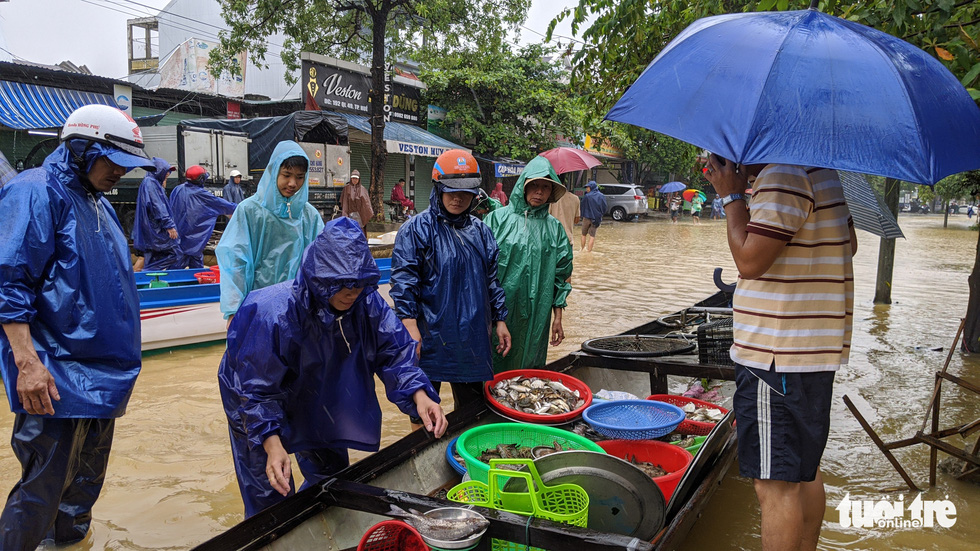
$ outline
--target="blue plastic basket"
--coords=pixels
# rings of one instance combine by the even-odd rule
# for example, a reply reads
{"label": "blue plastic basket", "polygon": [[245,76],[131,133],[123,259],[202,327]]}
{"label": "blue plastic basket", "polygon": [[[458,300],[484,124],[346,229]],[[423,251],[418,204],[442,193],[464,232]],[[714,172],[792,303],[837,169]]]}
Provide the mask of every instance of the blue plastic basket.
{"label": "blue plastic basket", "polygon": [[595,430],[601,434],[612,438],[638,440],[658,438],[670,433],[685,419],[685,414],[681,408],[671,404],[647,400],[619,400],[592,405],[583,412],[583,419]]}
{"label": "blue plastic basket", "polygon": [[449,464],[458,474],[463,475],[466,473],[466,468],[458,462],[453,455],[453,451],[455,450],[458,437],[452,440],[449,444],[446,449],[446,459]]}

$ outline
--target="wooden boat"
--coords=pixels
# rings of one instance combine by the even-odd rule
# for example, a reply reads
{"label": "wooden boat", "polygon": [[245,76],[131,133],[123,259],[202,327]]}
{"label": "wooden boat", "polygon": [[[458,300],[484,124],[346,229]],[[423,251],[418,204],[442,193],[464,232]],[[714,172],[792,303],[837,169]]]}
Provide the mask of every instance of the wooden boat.
{"label": "wooden boat", "polygon": [[[146,351],[223,340],[226,335],[226,323],[219,309],[220,289],[218,283],[199,283],[194,274],[209,270],[205,268],[163,271],[161,276],[149,275],[154,272],[135,272],[140,304],[140,314],[142,341],[142,351]],[[390,273],[391,258],[376,259],[382,273],[381,284],[387,283]],[[150,287],[156,280],[166,282],[166,286]]]}
{"label": "wooden boat", "polygon": [[[445,461],[446,446],[464,431],[481,424],[506,421],[481,402],[463,405],[448,415],[450,427],[440,440],[419,429],[339,473],[336,477],[304,490],[195,548],[199,551],[252,550],[354,550],[363,534],[374,524],[389,517],[392,505],[423,511],[454,504],[431,496],[459,482],[459,476]],[[674,550],[688,534],[735,459],[736,439],[728,416],[711,435],[716,441],[710,450],[706,444],[694,461],[701,464],[696,473],[692,468],[684,497],[668,505],[665,525],[652,541],[569,526],[490,509],[477,508],[492,524],[476,549],[491,549],[491,537],[508,542],[525,542],[542,549],[651,550]],[[700,364],[695,356],[670,356],[654,358],[612,358],[576,351],[548,364],[545,369],[567,373],[585,382],[590,388],[627,389],[638,395],[667,392],[667,375],[735,380],[732,366]],[[707,310],[728,306],[731,295],[721,291],[694,306]],[[655,320],[622,334],[656,335],[666,333],[670,328]]]}

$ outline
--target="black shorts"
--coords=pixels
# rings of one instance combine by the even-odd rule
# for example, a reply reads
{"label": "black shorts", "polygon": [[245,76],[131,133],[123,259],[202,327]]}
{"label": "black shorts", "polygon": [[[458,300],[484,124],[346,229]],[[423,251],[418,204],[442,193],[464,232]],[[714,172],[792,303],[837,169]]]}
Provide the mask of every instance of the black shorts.
{"label": "black shorts", "polygon": [[[484,400],[483,390],[485,382],[478,382],[460,383],[450,383],[454,402],[454,409],[458,408],[460,403],[466,403],[475,400]],[[441,389],[442,382],[432,381],[432,385],[438,395]],[[421,418],[410,416],[411,423],[418,425],[423,424]]]}
{"label": "black shorts", "polygon": [[794,373],[780,373],[771,368],[768,372],[735,364],[736,390],[733,401],[738,439],[738,454],[740,475],[747,478],[799,482],[809,482],[815,479],[828,438],[835,372]]}

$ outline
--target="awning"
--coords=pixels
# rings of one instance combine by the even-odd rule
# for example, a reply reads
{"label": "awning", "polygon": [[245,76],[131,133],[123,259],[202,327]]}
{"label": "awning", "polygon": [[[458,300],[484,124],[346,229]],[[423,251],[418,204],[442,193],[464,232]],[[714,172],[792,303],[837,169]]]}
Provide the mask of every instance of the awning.
{"label": "awning", "polygon": [[0,125],[19,130],[60,128],[71,113],[81,106],[91,104],[100,104],[117,107],[111,95],[85,92],[6,81],[0,81]]}
{"label": "awning", "polygon": [[[470,150],[415,126],[397,122],[386,122],[384,132],[384,136],[387,152],[430,157],[437,157],[442,153],[450,149]],[[361,115],[346,113],[338,113],[347,119],[350,127],[370,135],[371,129],[369,119]]]}

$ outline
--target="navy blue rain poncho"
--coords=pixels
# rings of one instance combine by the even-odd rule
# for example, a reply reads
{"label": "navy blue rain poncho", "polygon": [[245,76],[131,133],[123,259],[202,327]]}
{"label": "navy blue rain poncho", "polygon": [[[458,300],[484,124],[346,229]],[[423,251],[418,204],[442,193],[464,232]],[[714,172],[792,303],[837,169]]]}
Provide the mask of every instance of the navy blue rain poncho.
{"label": "navy blue rain poncho", "polygon": [[[112,206],[98,193],[89,193],[69,166],[71,155],[65,143],[46,158],[42,167],[25,171],[0,190],[0,263],[0,324],[28,322],[38,355],[53,377],[62,399],[53,402],[56,418],[113,418],[123,415],[141,366],[139,305],[127,241]],[[0,366],[12,412],[25,413],[14,387],[18,373],[6,334],[0,330]],[[100,144],[94,144],[86,157],[85,173],[100,153]]]}
{"label": "navy blue rain poncho", "polygon": [[215,196],[200,185],[193,182],[188,181],[179,185],[171,192],[170,203],[180,240],[180,247],[183,254],[188,257],[201,257],[214,228],[217,215],[231,215],[235,209],[235,204]]}
{"label": "navy blue rain poncho", "polygon": [[[253,291],[245,299],[229,327],[227,349],[218,371],[219,386],[226,414],[232,428],[246,433],[250,448],[260,447],[265,439],[277,433],[288,453],[321,448],[350,448],[373,452],[379,448],[382,417],[374,386],[375,374],[385,386],[387,398],[406,414],[418,416],[412,395],[421,388],[436,402],[440,400],[424,373],[416,367],[415,342],[376,289],[381,275],[359,226],[347,217],[331,221],[306,252],[296,279]],[[328,299],[344,286],[365,287],[350,310],[339,315],[328,305]]]}
{"label": "navy blue rain poncho", "polygon": [[492,379],[491,333],[494,322],[508,318],[504,292],[497,276],[498,247],[490,228],[469,213],[477,198],[463,214],[453,216],[443,208],[440,189],[435,185],[430,196],[429,208],[405,223],[398,232],[392,255],[391,296],[399,319],[416,319],[422,341],[420,365],[431,380],[443,382],[478,382]]}
{"label": "navy blue rain poncho", "polygon": [[225,200],[237,204],[241,203],[245,199],[244,192],[240,184],[235,183],[234,178],[230,177],[222,190],[222,195]]}
{"label": "navy blue rain poncho", "polygon": [[154,156],[153,160],[156,170],[152,173],[147,173],[142,182],[139,189],[132,236],[135,249],[142,251],[167,251],[179,248],[179,241],[170,238],[167,231],[176,227],[173,218],[170,205],[164,188],[162,184],[172,168],[170,164],[163,159]]}
{"label": "navy blue rain poncho", "polygon": [[598,227],[601,223],[601,221],[607,207],[605,196],[599,190],[595,181],[589,181],[587,185],[588,190],[581,199],[581,213],[582,217],[591,220],[593,224]]}

